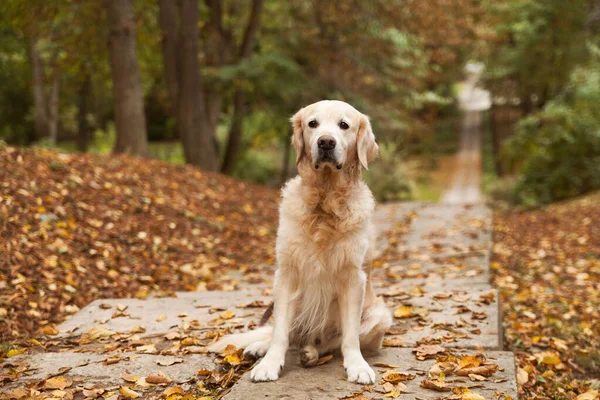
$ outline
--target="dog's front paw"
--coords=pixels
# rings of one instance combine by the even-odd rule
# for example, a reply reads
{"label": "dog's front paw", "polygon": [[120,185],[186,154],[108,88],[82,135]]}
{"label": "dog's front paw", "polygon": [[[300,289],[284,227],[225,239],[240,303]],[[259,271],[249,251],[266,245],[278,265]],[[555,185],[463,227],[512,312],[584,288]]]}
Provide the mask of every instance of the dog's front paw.
{"label": "dog's front paw", "polygon": [[269,340],[263,340],[265,341],[260,341],[252,343],[245,348],[243,353],[246,358],[257,359],[263,357],[266,353],[268,349],[269,345]]}
{"label": "dog's front paw", "polygon": [[348,381],[357,383],[362,384],[374,384],[376,379],[375,373],[373,370],[363,358],[359,360],[355,360],[346,364],[345,366],[347,374]]}
{"label": "dog's front paw", "polygon": [[273,381],[279,379],[279,374],[283,368],[284,363],[283,359],[279,360],[273,358],[265,357],[260,362],[251,372],[251,380],[255,382],[268,381]]}

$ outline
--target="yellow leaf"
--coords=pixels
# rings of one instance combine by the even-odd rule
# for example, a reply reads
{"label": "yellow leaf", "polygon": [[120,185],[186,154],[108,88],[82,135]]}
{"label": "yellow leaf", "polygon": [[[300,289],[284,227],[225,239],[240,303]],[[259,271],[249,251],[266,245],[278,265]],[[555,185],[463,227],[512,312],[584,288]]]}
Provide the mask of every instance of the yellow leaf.
{"label": "yellow leaf", "polygon": [[124,372],[121,374],[121,378],[126,381],[132,383],[138,382],[137,381],[141,378],[138,376],[132,375],[126,372]]}
{"label": "yellow leaf", "polygon": [[471,392],[470,391],[462,395],[462,400],[485,400],[485,398],[477,393]]}
{"label": "yellow leaf", "polygon": [[233,318],[235,315],[232,311],[228,310],[222,314],[221,317],[222,319],[227,320]]}
{"label": "yellow leaf", "polygon": [[51,324],[44,327],[42,331],[45,335],[57,335],[59,332],[55,326],[56,325]]}
{"label": "yellow leaf", "polygon": [[119,390],[119,394],[126,398],[134,399],[139,397],[141,395],[140,394],[125,386],[121,386]]}
{"label": "yellow leaf", "polygon": [[72,381],[64,377],[54,377],[56,378],[51,378],[45,381],[43,385],[44,389],[56,389],[63,390],[64,388],[69,387],[72,385]]}
{"label": "yellow leaf", "polygon": [[545,364],[548,365],[556,365],[560,363],[560,358],[557,356],[552,354],[548,354],[544,356],[541,361]]}
{"label": "yellow leaf", "polygon": [[176,386],[165,390],[162,394],[166,397],[173,395],[183,395],[184,392],[182,388],[178,386]]}
{"label": "yellow leaf", "polygon": [[410,306],[402,306],[400,307],[394,311],[394,317],[399,318],[409,318],[412,314],[412,307]]}
{"label": "yellow leaf", "polygon": [[459,363],[459,369],[467,368],[471,368],[480,366],[483,361],[482,357],[478,356],[466,356],[462,358],[461,359]]}
{"label": "yellow leaf", "polygon": [[9,351],[8,352],[6,356],[8,358],[16,356],[21,354],[25,352],[26,350],[26,348],[21,348],[23,349],[13,349]]}
{"label": "yellow leaf", "polygon": [[576,397],[576,400],[597,400],[598,398],[599,392],[600,391],[591,389],[586,392],[581,394]]}
{"label": "yellow leaf", "polygon": [[415,374],[407,374],[399,372],[392,370],[388,370],[382,375],[382,379],[387,382],[389,382],[393,384],[403,381],[411,380],[415,378]]}

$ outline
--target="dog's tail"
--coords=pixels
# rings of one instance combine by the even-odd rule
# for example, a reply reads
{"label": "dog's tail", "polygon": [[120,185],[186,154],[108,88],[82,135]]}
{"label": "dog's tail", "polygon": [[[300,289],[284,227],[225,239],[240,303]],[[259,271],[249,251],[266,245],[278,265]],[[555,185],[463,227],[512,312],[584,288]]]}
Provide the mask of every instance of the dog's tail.
{"label": "dog's tail", "polygon": [[208,352],[221,353],[228,345],[232,344],[237,348],[244,348],[253,343],[256,342],[270,339],[272,335],[272,326],[263,326],[254,330],[243,333],[230,335],[226,336],[214,343],[208,346],[207,348]]}

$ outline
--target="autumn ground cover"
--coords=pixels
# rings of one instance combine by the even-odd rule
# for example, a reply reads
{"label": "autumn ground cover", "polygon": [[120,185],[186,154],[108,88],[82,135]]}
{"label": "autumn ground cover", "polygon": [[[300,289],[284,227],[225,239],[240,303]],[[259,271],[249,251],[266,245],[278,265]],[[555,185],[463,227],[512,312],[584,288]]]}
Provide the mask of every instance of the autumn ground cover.
{"label": "autumn ground cover", "polygon": [[25,149],[6,146],[0,149],[0,344],[45,333],[52,333],[56,325],[96,298],[145,297],[149,295],[166,295],[175,290],[234,290],[236,282],[227,275],[227,271],[242,269],[251,275],[253,266],[272,261],[277,217],[278,191],[240,182],[224,176],[202,172],[195,168],[124,156],[103,157],[95,155],[67,154],[41,149]]}
{"label": "autumn ground cover", "polygon": [[515,352],[519,369],[518,377],[523,399],[596,399],[600,385],[600,193],[577,200],[555,204],[542,209],[523,211],[508,211],[495,213],[494,251],[492,264],[493,282],[500,290],[504,316],[506,347]]}

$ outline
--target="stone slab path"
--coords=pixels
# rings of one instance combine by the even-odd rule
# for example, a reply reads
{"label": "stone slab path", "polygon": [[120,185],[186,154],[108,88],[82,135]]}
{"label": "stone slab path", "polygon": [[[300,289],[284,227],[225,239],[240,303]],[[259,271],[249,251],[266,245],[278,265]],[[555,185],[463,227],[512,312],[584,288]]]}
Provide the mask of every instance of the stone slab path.
{"label": "stone slab path", "polygon": [[[301,369],[296,352],[291,351],[282,377],[275,383],[251,384],[247,373],[235,383],[223,399],[374,399],[395,398],[406,399],[473,398],[495,399],[518,398],[513,354],[502,351],[501,319],[497,293],[489,284],[489,255],[491,243],[491,213],[485,206],[477,205],[404,203],[380,206],[376,214],[376,223],[380,232],[379,255],[373,274],[374,284],[396,317],[380,353],[365,356],[374,367],[380,379],[376,385],[368,387],[346,382],[339,354],[318,367]],[[1,374],[6,377],[14,370],[21,371],[18,381],[5,380],[0,393],[13,393],[28,386],[39,389],[40,394],[59,396],[70,389],[72,398],[85,398],[85,392],[93,398],[93,388],[101,388],[102,396],[112,399],[127,398],[119,389],[126,386],[145,398],[166,398],[162,393],[168,386],[147,384],[144,380],[133,383],[131,376],[148,378],[161,373],[185,391],[194,390],[204,377],[196,371],[220,371],[219,380],[228,379],[221,357],[205,353],[204,348],[215,330],[244,330],[258,322],[270,300],[270,285],[245,283],[236,292],[182,292],[173,298],[96,300],[60,326],[60,334],[49,338],[48,347],[5,360]],[[69,386],[57,394],[44,388],[46,380],[55,376],[66,380]],[[422,386],[440,377],[440,369],[446,372],[443,387],[453,391],[440,392]],[[400,373],[402,382],[386,383],[384,379],[392,370]],[[463,375],[455,369],[463,367]]]}

